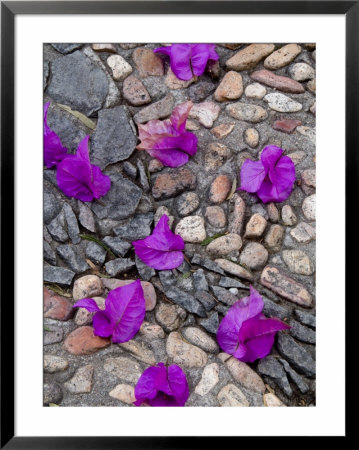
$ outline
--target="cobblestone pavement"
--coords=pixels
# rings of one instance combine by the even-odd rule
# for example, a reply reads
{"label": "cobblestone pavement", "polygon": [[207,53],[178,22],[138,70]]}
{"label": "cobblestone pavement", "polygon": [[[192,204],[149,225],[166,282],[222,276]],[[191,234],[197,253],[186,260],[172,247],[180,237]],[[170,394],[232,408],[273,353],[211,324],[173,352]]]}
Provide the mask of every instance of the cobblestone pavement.
{"label": "cobblestone pavement", "polygon": [[[180,81],[170,71],[167,58],[155,55],[151,50],[163,44],[45,44],[44,49],[44,101],[51,101],[47,123],[60,137],[64,146],[74,153],[80,140],[90,134],[90,161],[100,166],[112,179],[111,191],[99,201],[87,203],[68,198],[57,188],[55,169],[44,170],[44,403],[65,406],[127,406],[132,403],[134,386],[143,370],[156,362],[177,363],[186,371],[191,394],[186,406],[314,406],[315,402],[315,66],[316,53],[314,44],[222,44],[215,46],[221,60],[196,80]],[[245,364],[221,352],[216,341],[216,329],[234,299],[247,296],[250,283],[264,296],[266,317],[278,317],[292,326],[290,330],[278,333],[270,355],[252,364]],[[101,303],[109,290],[118,286],[121,280],[133,280],[142,279],[146,295],[146,318],[138,334],[129,342],[119,345],[92,335],[92,313],[71,308],[76,299],[90,296]],[[186,127],[198,136],[198,151],[184,167],[172,169],[164,167],[145,152],[137,150],[137,124],[169,117],[174,106],[189,99],[194,102]],[[263,147],[269,144],[281,146],[296,165],[296,182],[292,194],[281,204],[262,204],[256,195],[232,190],[239,182],[239,171],[245,158],[257,160]],[[131,242],[149,235],[163,212],[173,219],[172,229],[180,232],[186,242],[184,263],[176,270],[156,272],[135,257]],[[95,242],[79,236],[90,235],[105,243],[112,251],[116,258]],[[226,237],[201,246],[204,238],[226,232]],[[76,116],[60,105],[67,106],[85,116]]]}

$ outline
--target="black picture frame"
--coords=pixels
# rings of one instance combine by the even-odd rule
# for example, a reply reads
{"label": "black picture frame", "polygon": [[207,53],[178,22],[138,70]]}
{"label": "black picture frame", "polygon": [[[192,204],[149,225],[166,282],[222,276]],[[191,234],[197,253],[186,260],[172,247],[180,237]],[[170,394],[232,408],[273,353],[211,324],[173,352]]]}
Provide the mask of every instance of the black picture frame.
{"label": "black picture frame", "polygon": [[[1,210],[0,214],[1,232],[1,437],[0,448],[11,449],[69,449],[168,448],[195,448],[218,444],[217,440],[223,442],[223,438],[209,437],[37,437],[14,436],[14,429],[14,301],[14,111],[14,60],[15,16],[22,14],[204,14],[311,14],[336,14],[345,15],[346,27],[346,236],[356,236],[356,221],[349,217],[350,205],[358,206],[358,164],[359,136],[358,132],[359,86],[359,1],[108,1],[1,1]],[[356,247],[346,239],[346,297],[353,291],[354,269],[352,263]]]}

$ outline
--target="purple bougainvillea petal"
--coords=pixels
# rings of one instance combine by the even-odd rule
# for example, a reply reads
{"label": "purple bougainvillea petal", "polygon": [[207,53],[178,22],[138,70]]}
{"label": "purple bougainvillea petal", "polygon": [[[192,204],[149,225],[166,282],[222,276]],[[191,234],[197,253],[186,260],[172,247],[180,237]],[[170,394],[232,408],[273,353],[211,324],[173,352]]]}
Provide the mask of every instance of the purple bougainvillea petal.
{"label": "purple bougainvillea petal", "polygon": [[258,292],[250,285],[250,296],[243,298],[235,303],[229,310],[221,322],[217,332],[217,339],[220,346],[224,351],[245,362],[252,362],[267,355],[270,351],[273,344],[275,335],[278,331],[290,328],[288,325],[275,318],[268,319],[261,313],[264,305],[263,300]]}
{"label": "purple bougainvillea petal", "polygon": [[169,56],[171,68],[174,74],[181,80],[190,80],[194,75],[198,76],[202,75],[205,70],[208,60],[217,61],[219,57],[215,50],[215,44],[174,44],[167,47],[161,47],[154,50],[155,53],[162,53]]}
{"label": "purple bougainvillea petal", "polygon": [[56,165],[60,162],[66,157],[67,153],[67,148],[63,146],[59,137],[47,124],[47,116],[50,103],[51,102],[47,102],[44,106],[44,135],[43,139],[44,147],[44,163],[47,168],[50,168]]}
{"label": "purple bougainvillea petal", "polygon": [[102,337],[109,337],[113,334],[114,325],[110,319],[107,315],[105,311],[99,311],[94,315],[93,319],[94,335]]}
{"label": "purple bougainvillea petal", "polygon": [[188,117],[190,111],[193,105],[192,101],[187,101],[177,106],[172,112],[170,120],[173,127],[180,133],[184,133],[186,130],[185,125],[186,127],[186,121]]}
{"label": "purple bougainvillea petal", "polygon": [[69,155],[58,164],[57,169],[57,182],[60,189],[69,197],[73,197],[83,201],[88,202],[101,197],[107,193],[110,188],[111,183],[110,178],[102,173],[100,168],[90,163],[88,151],[88,144],[89,136],[87,136],[79,144],[76,155]]}
{"label": "purple bougainvillea petal", "polygon": [[105,310],[106,314],[114,325],[114,328],[112,334],[112,341],[115,343],[119,343],[126,342],[133,338],[138,331],[145,317],[145,302],[144,295],[140,280],[137,280],[129,285],[122,286],[110,291],[106,299],[106,306]]}
{"label": "purple bougainvillea petal", "polygon": [[240,176],[241,182],[240,189],[252,193],[257,192],[261,185],[266,175],[266,172],[261,162],[259,161],[252,161],[248,159],[243,164],[241,170]]}
{"label": "purple bougainvillea petal", "polygon": [[184,258],[183,254],[184,244],[182,237],[173,233],[168,226],[168,216],[163,214],[158,223],[154,229],[152,234],[144,239],[132,242],[137,256],[147,265],[158,270],[167,270],[175,268],[182,264]]}
{"label": "purple bougainvillea petal", "polygon": [[185,126],[189,111],[193,105],[192,102],[188,101],[181,104],[174,109],[170,119],[165,121],[155,120],[149,121],[147,124],[138,126],[139,132],[139,137],[141,141],[136,148],[139,150],[146,150],[151,156],[160,160],[165,166],[174,167],[179,167],[188,162],[189,155],[193,156],[197,151],[197,147],[198,139],[196,135],[186,131]]}
{"label": "purple bougainvillea petal", "polygon": [[[282,156],[284,150],[274,145],[271,145],[264,148],[262,152],[260,161],[254,162],[247,160],[243,164],[241,172],[241,185],[240,189],[250,192],[256,192],[258,196],[264,203],[273,202],[282,202],[288,198],[293,188],[295,180],[295,167],[293,161],[287,156]],[[260,168],[262,164],[264,171],[264,176]]]}
{"label": "purple bougainvillea petal", "polygon": [[90,312],[95,312],[100,311],[100,309],[96,303],[92,298],[85,298],[76,302],[73,306],[75,308],[84,308],[88,310]]}
{"label": "purple bougainvillea petal", "polygon": [[135,395],[136,401],[133,403],[138,406],[145,402],[152,406],[184,406],[188,398],[189,394],[188,385],[185,373],[183,371],[178,365],[172,365],[166,368],[163,363],[158,363],[158,365],[145,370],[139,379],[135,387]]}

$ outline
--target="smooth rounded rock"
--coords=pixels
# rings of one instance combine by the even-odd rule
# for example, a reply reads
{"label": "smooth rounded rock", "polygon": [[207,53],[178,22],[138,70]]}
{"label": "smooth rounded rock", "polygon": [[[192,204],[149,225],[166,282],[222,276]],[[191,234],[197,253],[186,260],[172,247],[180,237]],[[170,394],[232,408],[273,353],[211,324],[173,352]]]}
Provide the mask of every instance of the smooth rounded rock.
{"label": "smooth rounded rock", "polygon": [[238,251],[242,246],[242,238],[237,234],[232,233],[222,236],[214,240],[207,246],[207,250],[210,255],[217,256],[223,256],[229,254],[229,253]]}
{"label": "smooth rounded rock", "polygon": [[213,203],[222,203],[226,198],[231,188],[232,183],[230,178],[226,175],[218,175],[212,183],[210,189],[209,196],[209,200]]}
{"label": "smooth rounded rock", "polygon": [[204,225],[204,219],[199,216],[189,216],[182,219],[177,225],[175,229],[175,233],[181,236],[185,242],[194,243],[199,243],[203,241],[206,237],[206,231]]}
{"label": "smooth rounded rock", "polygon": [[69,334],[66,338],[64,344],[64,349],[70,353],[74,355],[89,355],[97,351],[110,345],[111,340],[107,338],[103,338],[94,335],[93,328],[89,326],[83,326],[76,329]]}
{"label": "smooth rounded rock", "polygon": [[210,206],[206,208],[205,216],[208,222],[213,226],[217,228],[221,228],[225,226],[226,224],[226,216],[223,210],[220,206]]}
{"label": "smooth rounded rock", "polygon": [[270,93],[265,96],[264,99],[268,104],[270,108],[278,112],[290,113],[295,112],[302,110],[303,106],[298,102],[283,94],[277,93]]}
{"label": "smooth rounded rock", "polygon": [[178,332],[171,332],[167,340],[166,347],[167,354],[172,358],[174,363],[179,365],[183,368],[188,368],[203,367],[207,362],[207,355],[204,351],[197,347],[184,341],[181,336]]}
{"label": "smooth rounded rock", "polygon": [[263,234],[267,224],[267,220],[261,215],[257,213],[253,215],[252,215],[250,219],[247,224],[245,233],[244,237],[247,238],[259,237]]}
{"label": "smooth rounded rock", "polygon": [[259,269],[265,265],[268,259],[268,252],[263,245],[256,242],[249,242],[245,247],[240,256],[240,263],[249,268],[250,269]]}
{"label": "smooth rounded rock", "polygon": [[286,264],[291,272],[302,275],[310,275],[314,272],[314,268],[312,263],[309,257],[303,251],[299,250],[284,250],[282,254],[283,255],[283,259]]}
{"label": "smooth rounded rock", "polygon": [[267,69],[274,70],[279,69],[287,65],[291,62],[300,54],[302,50],[300,46],[296,44],[287,44],[276,51],[266,58],[264,62],[264,67]]}
{"label": "smooth rounded rock", "polygon": [[209,336],[202,330],[196,327],[188,327],[182,330],[183,337],[192,344],[198,347],[207,352],[212,353],[218,353],[219,348],[215,340]]}
{"label": "smooth rounded rock", "polygon": [[214,94],[214,99],[220,102],[231,100],[239,99],[243,93],[243,85],[242,76],[238,73],[234,71],[228,71],[225,75],[219,85]]}
{"label": "smooth rounded rock", "polygon": [[131,66],[122,56],[118,55],[112,55],[107,59],[107,63],[111,69],[112,70],[112,74],[115,81],[119,81],[124,79],[131,74],[133,70]]}
{"label": "smooth rounded rock", "polygon": [[311,221],[315,221],[316,219],[316,194],[314,194],[310,196],[305,198],[302,205],[302,209],[304,214],[307,219]]}
{"label": "smooth rounded rock", "polygon": [[255,99],[260,100],[265,96],[267,92],[265,87],[258,83],[253,83],[251,84],[250,84],[246,87],[245,92],[246,97]]}
{"label": "smooth rounded rock", "polygon": [[220,391],[217,396],[220,406],[225,407],[245,407],[249,406],[249,402],[241,390],[233,384],[229,384],[224,387]]}
{"label": "smooth rounded rock", "polygon": [[135,400],[136,400],[135,396],[134,387],[130,385],[126,384],[118,384],[113,390],[109,392],[109,396],[127,404],[132,405]]}
{"label": "smooth rounded rock", "polygon": [[218,364],[212,363],[205,367],[202,373],[202,376],[200,381],[197,385],[195,389],[195,393],[201,396],[203,396],[207,394],[216,386],[219,381],[219,369]]}
{"label": "smooth rounded rock", "polygon": [[309,64],[301,62],[302,63],[297,63],[292,65],[289,69],[289,72],[291,76],[294,80],[300,81],[304,81],[312,79],[315,77],[315,70]]}
{"label": "smooth rounded rock", "polygon": [[76,301],[85,298],[90,298],[94,296],[100,296],[103,292],[103,288],[101,280],[98,276],[94,275],[86,275],[77,279],[74,284],[73,291],[73,297],[74,301]]}
{"label": "smooth rounded rock", "polygon": [[252,148],[258,147],[257,146],[259,142],[259,134],[257,130],[253,128],[250,128],[245,130],[244,137],[245,142]]}
{"label": "smooth rounded rock", "polygon": [[296,224],[297,222],[297,218],[295,213],[290,205],[284,205],[281,212],[283,223],[288,226],[292,226]]}

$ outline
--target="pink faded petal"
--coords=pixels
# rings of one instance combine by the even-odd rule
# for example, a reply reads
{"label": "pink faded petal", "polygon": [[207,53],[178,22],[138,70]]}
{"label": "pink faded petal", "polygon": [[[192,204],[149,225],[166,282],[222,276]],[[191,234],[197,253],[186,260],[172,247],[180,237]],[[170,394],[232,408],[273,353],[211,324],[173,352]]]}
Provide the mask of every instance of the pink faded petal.
{"label": "pink faded petal", "polygon": [[184,151],[188,153],[192,156],[196,153],[197,149],[197,136],[192,133],[187,132],[179,136],[165,136],[159,139],[156,143],[153,148],[156,149],[166,149],[170,150],[175,149],[179,149]]}
{"label": "pink faded petal", "polygon": [[85,202],[92,201],[94,197],[89,185],[91,184],[91,172],[89,173],[87,165],[81,160],[77,159],[75,155],[69,155],[57,165],[57,182],[60,189],[69,197],[74,197]]}
{"label": "pink faded petal", "polygon": [[171,49],[170,61],[171,69],[178,78],[182,80],[187,80],[191,79],[193,75],[192,72],[190,63],[191,53],[191,48],[189,44],[172,44]]}
{"label": "pink faded petal", "polygon": [[274,145],[269,145],[264,148],[261,154],[261,161],[263,165],[267,172],[276,165],[277,162],[281,156],[284,150]]}
{"label": "pink faded petal", "polygon": [[158,159],[164,165],[172,168],[179,167],[187,163],[189,159],[189,155],[181,150],[173,149],[152,149],[147,151],[151,156]]}
{"label": "pink faded petal", "polygon": [[95,312],[100,311],[100,309],[96,303],[92,298],[86,298],[78,301],[73,305],[73,308],[84,308],[88,310],[90,312]]}
{"label": "pink faded petal", "polygon": [[107,316],[111,318],[111,322],[114,323],[114,329],[112,335],[112,341],[115,343],[119,343],[126,342],[134,337],[138,331],[145,317],[145,302],[143,290],[139,279],[134,282],[124,286],[119,287],[109,292],[105,302],[106,306],[105,311]]}
{"label": "pink faded petal", "polygon": [[105,195],[109,190],[111,186],[111,181],[110,177],[102,173],[101,169],[97,166],[95,165],[91,165],[92,172],[92,176],[93,180],[91,184],[91,189],[93,193],[94,198],[98,199],[99,198]]}
{"label": "pink faded petal", "polygon": [[139,136],[140,140],[143,141],[153,135],[162,135],[164,134],[169,135],[173,135],[173,128],[170,120],[160,121],[162,120],[152,120],[144,124],[138,124]]}
{"label": "pink faded petal", "polygon": [[261,162],[262,161],[252,161],[248,159],[242,165],[240,176],[241,182],[240,189],[252,193],[257,192],[261,185],[266,175],[266,172]]}
{"label": "pink faded petal", "polygon": [[191,58],[192,68],[194,75],[199,76],[203,74],[207,64],[207,62],[209,58],[209,51],[208,44],[193,44],[192,47],[192,56]]}
{"label": "pink faded petal", "polygon": [[185,128],[187,119],[190,111],[193,105],[192,101],[187,101],[175,107],[171,115],[170,120],[174,128],[181,133],[183,133],[187,130]]}
{"label": "pink faded petal", "polygon": [[109,318],[106,313],[107,312],[99,311],[94,315],[93,319],[94,335],[102,337],[110,337],[112,334],[114,325]]}

